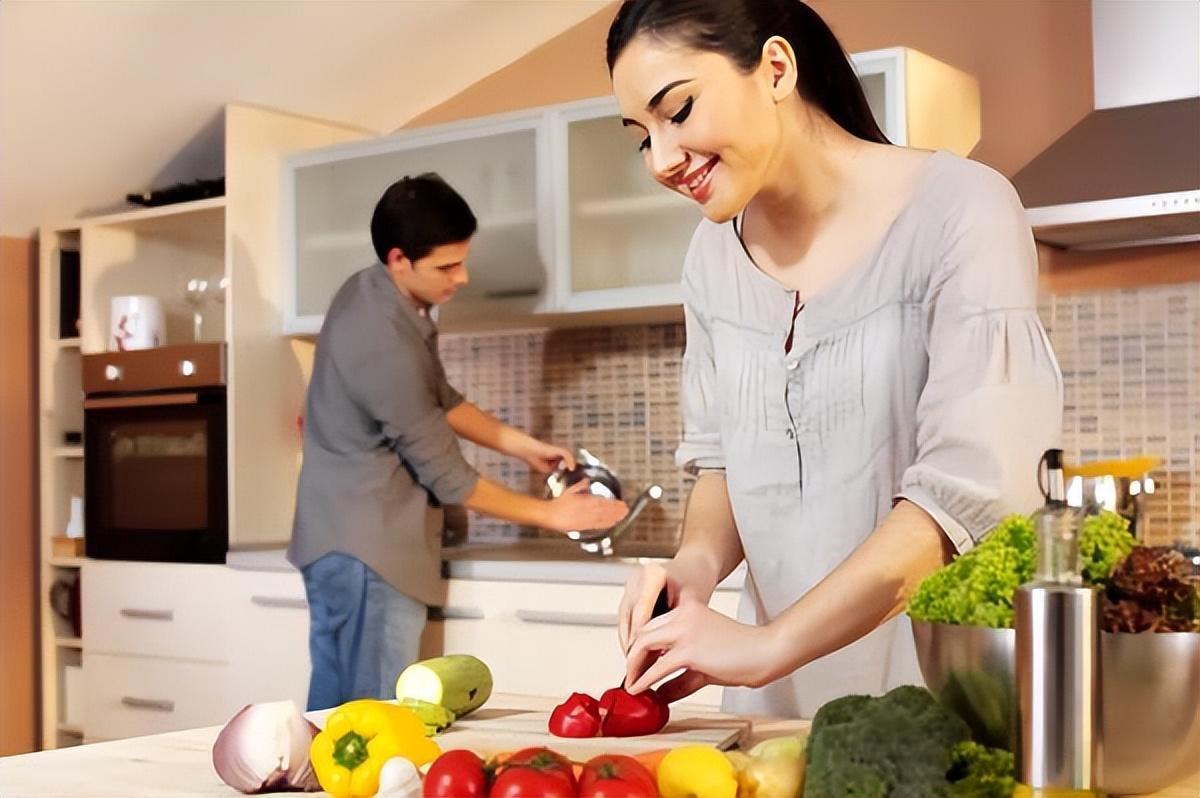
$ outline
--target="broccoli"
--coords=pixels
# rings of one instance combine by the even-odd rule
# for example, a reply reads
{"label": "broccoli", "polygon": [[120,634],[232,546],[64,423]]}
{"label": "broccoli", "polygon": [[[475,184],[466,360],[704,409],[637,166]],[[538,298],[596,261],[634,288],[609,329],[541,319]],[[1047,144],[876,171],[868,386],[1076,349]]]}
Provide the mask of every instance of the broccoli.
{"label": "broccoli", "polygon": [[804,798],[932,798],[949,795],[950,783],[947,776],[955,762],[952,752],[956,745],[969,739],[968,727],[958,716],[940,704],[923,688],[906,686],[896,688],[880,698],[850,696],[829,702],[819,709],[814,718],[807,749],[807,765]]}
{"label": "broccoli", "polygon": [[[1021,515],[1013,515],[1004,519],[985,536],[979,545],[932,574],[921,583],[909,602],[908,612],[913,619],[927,622],[1005,628],[1012,627],[1014,619],[1013,597],[1018,587],[1032,579],[1035,571],[1036,537],[1033,518]],[[1081,525],[1079,542],[1083,578],[1090,583],[1104,585],[1117,564],[1133,549],[1134,542],[1125,519],[1115,513],[1104,512],[1084,518]]]}
{"label": "broccoli", "polygon": [[946,778],[951,782],[946,798],[1011,798],[1015,788],[1015,765],[1013,755],[1008,751],[990,748],[968,741],[957,744],[951,752],[952,764]]}

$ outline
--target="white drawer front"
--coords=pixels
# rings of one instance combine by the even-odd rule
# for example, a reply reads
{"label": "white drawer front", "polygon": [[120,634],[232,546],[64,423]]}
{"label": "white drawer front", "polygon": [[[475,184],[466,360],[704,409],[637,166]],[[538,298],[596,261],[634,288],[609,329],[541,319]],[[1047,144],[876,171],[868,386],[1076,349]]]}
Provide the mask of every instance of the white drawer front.
{"label": "white drawer front", "polygon": [[224,665],[176,661],[146,657],[114,656],[85,652],[83,657],[85,692],[84,723],[85,736],[90,739],[114,739],[153,734],[224,723],[245,703],[232,700],[228,695],[229,668]]}
{"label": "white drawer front", "polygon": [[95,653],[164,656],[215,662],[227,661],[229,652],[227,628],[229,620],[227,593],[228,569],[222,566],[88,561],[83,567],[82,592],[84,648]]}
{"label": "white drawer front", "polygon": [[300,573],[233,571],[229,625],[232,646],[231,665],[233,694],[245,704],[290,699],[301,709],[305,707],[311,669],[308,644],[309,614],[302,578]]}
{"label": "white drawer front", "polygon": [[[472,653],[492,668],[496,691],[564,697],[574,691],[591,692],[594,696],[619,683],[626,663],[619,647],[616,630],[616,610],[623,588],[616,586],[450,580],[443,633],[444,653]],[[722,688],[710,685],[685,700],[689,703],[719,707]],[[732,617],[736,613],[737,593],[716,593],[710,605],[716,610]]]}

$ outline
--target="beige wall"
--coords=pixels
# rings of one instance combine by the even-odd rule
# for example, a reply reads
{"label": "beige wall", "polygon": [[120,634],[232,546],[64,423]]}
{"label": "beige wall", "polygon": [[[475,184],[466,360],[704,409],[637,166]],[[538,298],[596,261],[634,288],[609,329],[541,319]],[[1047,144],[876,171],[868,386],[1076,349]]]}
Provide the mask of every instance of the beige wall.
{"label": "beige wall", "polygon": [[[855,52],[899,45],[912,47],[971,74],[979,80],[982,100],[982,137],[971,156],[1011,176],[1089,112],[1092,106],[1091,20],[1089,0],[812,0],[813,7],[826,19],[848,51]],[[604,58],[604,40],[617,4],[613,4],[450,99],[413,119],[409,128],[612,93]],[[1194,245],[1088,254],[1043,252],[1044,284],[1054,292],[1161,282],[1200,281],[1200,247]]]}
{"label": "beige wall", "polygon": [[0,362],[0,572],[0,692],[0,756],[31,751],[36,741],[35,606],[37,571],[35,507],[35,416],[36,244],[30,239],[0,237]]}
{"label": "beige wall", "polygon": [[[900,45],[912,47],[969,73],[979,80],[982,98],[982,140],[972,155],[1010,176],[1091,109],[1090,1],[1086,0],[815,0],[812,4],[833,29],[849,52]],[[452,98],[415,118],[410,127],[611,93],[604,57],[605,34],[616,7],[615,3]]]}

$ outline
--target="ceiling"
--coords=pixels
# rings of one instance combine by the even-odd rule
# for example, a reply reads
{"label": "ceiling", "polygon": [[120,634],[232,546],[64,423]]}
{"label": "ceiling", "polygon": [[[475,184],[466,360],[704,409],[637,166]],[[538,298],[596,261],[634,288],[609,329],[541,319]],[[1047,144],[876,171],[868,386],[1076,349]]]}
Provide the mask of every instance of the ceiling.
{"label": "ceiling", "polygon": [[0,0],[0,235],[29,236],[38,225],[124,208],[124,194],[222,173],[221,110],[226,102],[251,103],[388,132],[602,9],[610,0],[102,0]]}

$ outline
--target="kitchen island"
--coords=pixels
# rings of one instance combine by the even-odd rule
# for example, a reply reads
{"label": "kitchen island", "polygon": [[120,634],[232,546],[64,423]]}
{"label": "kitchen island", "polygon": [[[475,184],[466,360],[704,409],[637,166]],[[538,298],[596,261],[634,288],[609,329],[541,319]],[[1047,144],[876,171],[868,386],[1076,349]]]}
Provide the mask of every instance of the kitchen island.
{"label": "kitchen island", "polygon": [[[220,798],[232,798],[240,794],[219,780],[211,763],[211,748],[220,728],[215,726],[2,758],[0,758],[0,797],[5,798]],[[745,730],[740,746],[744,748],[768,738],[803,730],[809,725],[805,721],[770,718],[744,718]],[[489,709],[524,711],[546,711],[554,705],[555,699],[497,693],[487,703]],[[1200,794],[1200,775],[1180,784],[1153,794],[1154,798],[1197,798]],[[647,751],[659,747],[652,737],[645,739]],[[309,713],[319,726],[326,712]],[[292,796],[298,793],[269,793]]]}

